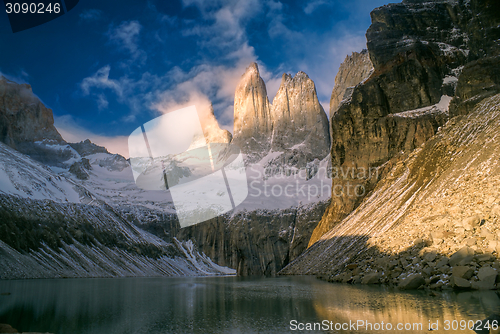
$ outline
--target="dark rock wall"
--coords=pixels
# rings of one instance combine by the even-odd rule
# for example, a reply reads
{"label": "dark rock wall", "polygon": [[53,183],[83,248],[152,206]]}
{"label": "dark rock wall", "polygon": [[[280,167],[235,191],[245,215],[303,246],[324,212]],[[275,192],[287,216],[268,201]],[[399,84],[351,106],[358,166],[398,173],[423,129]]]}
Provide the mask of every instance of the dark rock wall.
{"label": "dark rock wall", "polygon": [[218,264],[236,269],[239,276],[275,276],[277,272],[301,254],[306,248],[312,232],[321,218],[329,202],[320,202],[310,206],[269,212],[261,211],[243,211],[231,216],[222,216],[203,223],[182,229],[176,234],[179,240],[193,240],[200,250]]}

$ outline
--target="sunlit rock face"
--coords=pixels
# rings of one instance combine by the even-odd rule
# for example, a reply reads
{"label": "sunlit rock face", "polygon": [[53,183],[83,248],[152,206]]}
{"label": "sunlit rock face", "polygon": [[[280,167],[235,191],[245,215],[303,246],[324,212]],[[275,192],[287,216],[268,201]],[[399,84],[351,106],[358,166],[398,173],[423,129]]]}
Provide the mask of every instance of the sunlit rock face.
{"label": "sunlit rock face", "polygon": [[202,113],[200,119],[201,124],[204,135],[207,143],[230,143],[232,140],[232,134],[227,130],[221,129],[217,120],[215,117],[214,112],[212,105],[205,111],[202,110]]}
{"label": "sunlit rock face", "polygon": [[[363,79],[338,102],[344,87],[343,80],[338,80],[332,94],[331,110],[332,166],[344,169],[351,168],[376,168],[382,166],[400,153],[409,153],[432,137],[450,116],[468,113],[479,101],[500,91],[498,44],[500,30],[498,26],[500,15],[492,15],[499,12],[498,2],[475,0],[466,2],[450,0],[412,1],[378,7],[371,12],[372,23],[366,34],[369,57],[374,69],[368,77]],[[310,245],[344,218],[362,202],[362,196],[334,196],[326,215],[313,235]],[[336,182],[363,185],[367,194],[374,186],[379,178],[373,178],[369,180],[348,177]],[[346,59],[341,68],[346,70],[366,67],[368,59],[357,56]],[[352,75],[353,84],[364,75]]]}
{"label": "sunlit rock face", "polygon": [[252,63],[246,70],[241,79],[235,91],[234,108],[234,127],[233,136],[234,143],[241,148],[243,153],[253,156],[257,158],[262,157],[262,153],[267,153],[270,148],[270,136],[272,132],[272,121],[269,101],[265,84],[259,73],[258,67],[256,63]]}
{"label": "sunlit rock face", "polygon": [[283,152],[278,161],[272,163],[301,167],[316,159],[322,160],[329,152],[330,145],[328,119],[318,99],[314,82],[303,72],[299,72],[293,77],[288,74],[283,74],[281,85],[271,105],[268,100],[265,84],[259,74],[257,64],[252,63],[245,72],[235,92],[234,115],[234,143],[239,146],[246,155],[249,162],[256,162],[271,152]]}
{"label": "sunlit rock face", "polygon": [[320,160],[328,155],[330,146],[329,130],[328,128],[329,124],[328,119],[318,99],[314,82],[303,72],[299,72],[293,77],[288,74],[283,74],[280,87],[274,99],[271,107],[271,111],[273,123],[273,129],[271,141],[271,150],[275,152],[286,152],[285,156],[281,158],[280,162],[284,164],[293,164],[303,167],[308,163],[316,159]]}
{"label": "sunlit rock face", "polygon": [[452,288],[493,289],[500,263],[498,259],[500,248],[499,232],[500,212],[500,197],[498,191],[500,184],[500,140],[500,93],[480,102],[470,114],[450,120],[433,138],[411,153],[392,160],[385,167],[387,171],[370,195],[347,217],[325,234],[303,254],[280,273],[287,274],[319,274],[330,281],[373,284],[382,283],[402,287],[408,278],[422,276],[418,285],[433,289]]}

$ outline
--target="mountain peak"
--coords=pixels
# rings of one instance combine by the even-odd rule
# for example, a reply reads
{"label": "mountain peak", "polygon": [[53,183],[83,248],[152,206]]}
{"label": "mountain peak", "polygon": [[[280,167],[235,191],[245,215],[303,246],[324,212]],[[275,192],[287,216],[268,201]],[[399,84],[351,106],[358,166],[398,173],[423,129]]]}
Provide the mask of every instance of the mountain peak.
{"label": "mountain peak", "polygon": [[0,79],[0,132],[2,135],[0,141],[14,148],[20,149],[20,145],[37,141],[47,140],[59,143],[65,142],[54,126],[54,121],[52,111],[43,105],[39,98],[33,94],[30,84],[19,84],[2,77]]}
{"label": "mountain peak", "polygon": [[259,73],[257,63],[251,63],[243,75],[235,91],[234,110],[234,143],[240,147],[245,154],[249,154],[259,152],[267,152],[269,149],[269,139],[272,129],[272,123],[268,98],[265,84]]}
{"label": "mountain peak", "polygon": [[286,151],[303,144],[308,153],[304,152],[304,161],[313,161],[315,158],[321,160],[328,155],[330,145],[329,124],[328,119],[318,99],[314,82],[308,76],[305,72],[300,71],[293,77],[289,74],[283,74],[280,87],[273,101],[271,111],[273,122],[273,134],[271,147],[273,151]]}

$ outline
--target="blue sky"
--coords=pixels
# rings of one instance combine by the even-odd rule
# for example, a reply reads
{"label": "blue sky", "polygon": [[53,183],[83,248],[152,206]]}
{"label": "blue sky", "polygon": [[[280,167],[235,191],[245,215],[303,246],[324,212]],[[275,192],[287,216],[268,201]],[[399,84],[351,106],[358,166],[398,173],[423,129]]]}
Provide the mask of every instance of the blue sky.
{"label": "blue sky", "polygon": [[237,82],[250,62],[256,61],[265,80],[271,102],[278,88],[283,73],[306,72],[315,82],[320,100],[327,111],[330,96],[338,67],[348,53],[365,48],[365,33],[370,23],[369,11],[388,2],[380,0],[358,0],[340,1],[216,0],[212,1],[192,0],[111,1],[81,0],[75,8],[59,18],[40,26],[14,34],[10,30],[6,13],[0,13],[0,72],[12,80],[31,84],[34,92],[53,111],[58,128],[67,141],[78,141],[87,138],[107,146],[111,151],[126,154],[126,138],[134,129],[165,111],[188,101],[209,101],[213,103],[216,116],[224,129],[232,130],[233,97]]}

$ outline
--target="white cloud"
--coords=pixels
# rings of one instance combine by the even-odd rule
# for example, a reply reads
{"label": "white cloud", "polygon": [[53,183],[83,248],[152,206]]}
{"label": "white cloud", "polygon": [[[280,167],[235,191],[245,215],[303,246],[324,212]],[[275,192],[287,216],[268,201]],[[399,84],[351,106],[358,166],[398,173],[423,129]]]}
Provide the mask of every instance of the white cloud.
{"label": "white cloud", "polygon": [[81,90],[83,91],[84,95],[89,95],[92,88],[109,89],[115,92],[119,97],[123,96],[123,89],[121,85],[118,81],[110,79],[109,76],[111,68],[110,65],[106,65],[98,70],[96,73],[89,77],[83,79],[80,85]]}
{"label": "white cloud", "polygon": [[[349,21],[341,21],[332,26],[330,30],[324,31],[310,31],[306,32],[295,30],[287,22],[284,7],[274,0],[267,3],[269,10],[266,16],[269,18],[268,33],[270,37],[280,43],[286,52],[286,56],[283,60],[283,67],[293,74],[304,70],[315,83],[320,101],[325,101],[329,100],[334,84],[335,76],[340,65],[348,54],[366,48],[365,29],[356,30],[356,25]],[[307,4],[304,10],[309,15],[320,6],[327,5],[323,0],[313,0]],[[329,106],[324,111],[329,114]],[[272,83],[276,86],[278,80]]]}
{"label": "white cloud", "polygon": [[138,47],[139,40],[139,36],[142,29],[142,25],[138,21],[134,20],[132,21],[125,21],[121,23],[118,27],[110,28],[107,35],[112,42],[117,44],[123,49],[129,52],[131,56],[131,60],[135,63],[139,62],[140,64],[144,63],[147,57],[146,53]]}
{"label": "white cloud", "polygon": [[262,3],[258,0],[238,0],[234,1],[226,0],[207,1],[195,0],[183,0],[184,6],[196,6],[200,11],[205,22],[212,22],[208,24],[200,23],[197,21],[191,21],[192,25],[182,33],[185,35],[196,35],[202,37],[199,41],[199,45],[203,47],[226,51],[226,54],[232,53],[241,49],[248,42],[245,30],[245,26],[248,20],[254,16],[262,10]]}
{"label": "white cloud", "polygon": [[310,14],[311,14],[319,7],[328,3],[324,0],[314,0],[307,3],[307,4],[304,8],[304,12],[309,15]]}
{"label": "white cloud", "polygon": [[98,109],[101,110],[106,109],[108,107],[109,103],[105,95],[103,94],[99,94],[97,99]]}
{"label": "white cloud", "polygon": [[101,10],[95,9],[89,9],[82,12],[81,12],[79,16],[81,20],[88,21],[96,21],[101,19],[103,15],[103,13]]}
{"label": "white cloud", "polygon": [[89,138],[95,144],[106,147],[110,153],[117,153],[127,158],[128,158],[128,136],[117,136],[113,137],[98,135],[80,126],[76,120],[71,115],[63,115],[65,116],[54,117],[54,125],[65,140],[70,143],[82,141]]}

